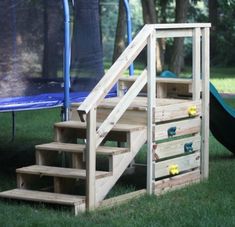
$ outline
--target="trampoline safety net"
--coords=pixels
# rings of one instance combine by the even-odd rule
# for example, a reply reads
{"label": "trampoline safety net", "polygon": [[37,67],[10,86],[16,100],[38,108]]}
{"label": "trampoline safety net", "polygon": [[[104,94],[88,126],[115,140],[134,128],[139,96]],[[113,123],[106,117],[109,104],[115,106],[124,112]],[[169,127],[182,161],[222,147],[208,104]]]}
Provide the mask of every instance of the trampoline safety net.
{"label": "trampoline safety net", "polygon": [[[9,99],[19,97],[30,97],[44,94],[57,93],[63,93],[63,66],[64,26],[63,0],[39,0],[35,1],[31,0],[0,0],[0,26],[1,30],[0,35],[0,99],[5,98]],[[102,46],[101,42],[98,0],[75,0],[74,6],[70,5],[71,19],[71,81],[70,92],[76,92],[87,93],[92,89],[104,74]]]}

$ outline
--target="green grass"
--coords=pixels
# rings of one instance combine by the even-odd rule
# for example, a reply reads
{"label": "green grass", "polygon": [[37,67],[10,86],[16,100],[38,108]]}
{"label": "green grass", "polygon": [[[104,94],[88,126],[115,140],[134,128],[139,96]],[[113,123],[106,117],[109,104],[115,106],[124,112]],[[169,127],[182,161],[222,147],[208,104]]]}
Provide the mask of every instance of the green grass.
{"label": "green grass", "polygon": [[[30,204],[22,202],[8,201],[4,201],[0,200],[0,226],[46,226],[134,226],[203,226],[235,226],[235,156],[215,140],[213,136],[210,136],[210,176],[208,181],[193,185],[183,189],[168,193],[160,197],[152,196],[144,196],[122,205],[107,209],[88,213],[80,214],[75,218],[68,209],[55,206],[46,206],[42,204]],[[53,137],[53,123],[60,120],[59,109],[46,110],[22,112],[16,114],[17,123],[16,127],[17,131],[16,140],[12,143],[9,142],[11,137],[11,115],[8,113],[1,113],[0,122],[0,191],[13,188],[15,187],[15,168],[34,163],[34,145],[51,141]],[[135,190],[136,186],[131,183],[124,185],[127,179],[123,179],[125,180],[112,190],[109,196],[113,196]],[[231,79],[234,70],[221,70],[221,75],[227,75],[231,72]],[[215,79],[220,80],[220,73],[215,70]],[[235,107],[235,100],[228,100],[228,103]],[[143,151],[138,157],[141,161],[145,156]],[[227,91],[229,84],[222,88]],[[140,181],[138,177],[135,181]]]}

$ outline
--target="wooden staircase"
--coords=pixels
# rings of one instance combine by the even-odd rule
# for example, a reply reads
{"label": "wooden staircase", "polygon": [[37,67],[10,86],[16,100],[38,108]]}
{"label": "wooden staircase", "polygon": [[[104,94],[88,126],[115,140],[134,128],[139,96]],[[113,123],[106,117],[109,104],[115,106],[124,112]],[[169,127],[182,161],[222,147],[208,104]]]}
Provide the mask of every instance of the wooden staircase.
{"label": "wooden staircase", "polygon": [[[85,167],[86,165],[86,145],[74,143],[79,139],[84,139],[86,134],[86,124],[78,121],[67,121],[54,124],[55,132],[55,142],[38,145],[36,147],[36,165],[29,166],[20,168],[16,170],[17,176],[17,189],[7,191],[0,193],[0,197],[58,204],[73,206],[76,213],[85,209],[86,195],[75,195],[80,192],[73,191],[78,181],[86,181],[87,175]],[[108,157],[108,167],[107,171],[95,170],[95,183],[96,203],[99,204],[105,197],[113,186],[123,173],[134,158],[141,147],[146,141],[146,127],[142,125],[137,125],[117,124],[108,135],[106,139],[124,143],[127,147],[121,147],[99,146],[96,151],[96,155],[102,155]],[[59,166],[56,162],[61,154],[67,154],[67,159],[69,156],[69,168]]]}
{"label": "wooden staircase", "polygon": [[[208,162],[209,112],[208,108],[209,100],[208,80],[209,76],[209,30],[210,24],[167,24],[163,25],[145,25],[135,38],[82,103],[74,103],[71,108],[71,116],[70,121],[55,123],[54,128],[54,142],[36,146],[36,165],[16,169],[17,177],[17,189],[1,192],[0,197],[58,204],[73,206],[76,215],[79,211],[92,210],[102,205],[117,202],[116,198],[109,200],[103,200],[133,160],[142,146],[147,142],[147,162],[144,166],[146,173],[146,190],[142,190],[141,193],[158,194],[208,177]],[[156,78],[155,54],[156,44],[156,39],[164,37],[193,37],[193,79]],[[147,66],[138,77],[127,78],[123,77],[125,71],[145,47],[147,45]],[[117,82],[118,84],[118,97],[105,99],[106,95]],[[107,166],[99,166],[97,156],[101,156],[108,162]],[[136,197],[138,193],[134,192],[117,199],[121,201],[132,197]],[[114,146],[106,145],[106,141],[114,141]]]}

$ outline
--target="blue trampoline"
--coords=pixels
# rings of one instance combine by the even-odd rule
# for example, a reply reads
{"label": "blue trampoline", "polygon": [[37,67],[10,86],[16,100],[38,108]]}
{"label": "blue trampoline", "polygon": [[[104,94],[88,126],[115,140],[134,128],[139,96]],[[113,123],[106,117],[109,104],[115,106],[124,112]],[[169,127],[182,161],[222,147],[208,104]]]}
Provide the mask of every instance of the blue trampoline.
{"label": "blue trampoline", "polygon": [[[0,8],[6,9],[1,17],[0,26],[3,28],[0,34],[0,49],[5,50],[0,59],[0,112],[12,112],[12,117],[13,138],[15,133],[15,112],[20,111],[43,109],[58,107],[62,107],[63,116],[63,120],[68,120],[68,116],[70,103],[83,101],[98,82],[104,74],[103,57],[103,53],[100,32],[99,9],[99,0],[79,0],[75,1],[63,0],[37,1],[32,4],[30,1],[10,0],[10,1],[0,1]],[[32,58],[26,59],[30,62],[28,67],[39,64],[39,60],[47,66],[41,68],[40,73],[33,76],[24,69],[24,60],[21,56],[32,56]],[[123,0],[126,12],[127,32],[128,43],[132,42],[131,29],[131,18],[128,0]],[[63,68],[63,76],[57,75],[57,71],[49,70],[51,59],[56,60],[57,67]],[[61,17],[55,18],[51,18],[51,13],[55,13],[57,9],[59,15],[64,14],[64,21]],[[73,25],[73,38],[71,38],[70,23],[71,18],[75,18]],[[108,96],[109,97],[116,96],[116,91],[113,87]],[[70,73],[71,66],[77,68],[71,77]],[[35,14],[35,18],[29,21],[27,15],[30,15]],[[133,64],[129,70],[130,75],[134,74]],[[34,54],[41,57],[34,61]],[[76,46],[71,42],[76,38]],[[55,34],[50,34],[52,29]],[[49,42],[51,37],[54,42]],[[72,10],[72,17],[69,10]],[[73,45],[73,51],[70,50]],[[39,17],[43,12],[43,16]],[[34,34],[31,36],[26,34]]]}
{"label": "blue trampoline", "polygon": [[[31,5],[27,5],[27,1],[12,0],[10,1],[1,1],[0,8],[6,8],[5,20],[4,20],[6,31],[3,30],[2,37],[0,34],[0,41],[12,55],[9,59],[6,53],[3,57],[6,62],[0,62],[0,71],[1,78],[0,87],[0,112],[6,112],[32,110],[59,107],[64,107],[64,120],[68,120],[68,110],[71,102],[82,102],[92,89],[104,74],[104,69],[102,60],[103,56],[100,33],[99,10],[99,0],[84,0],[72,1],[64,0],[38,1]],[[64,35],[59,37],[57,41],[60,47],[64,48],[63,54],[56,58],[63,66],[63,78],[58,78],[58,74],[53,78],[44,75],[40,78],[25,76],[25,73],[20,74],[18,61],[22,63],[21,56],[32,52],[26,52],[21,46],[26,46],[25,50],[31,49],[35,49],[32,43],[38,43],[43,46],[43,39],[45,42],[46,34],[38,35],[39,37],[28,43],[18,44],[20,35],[24,43],[24,34],[19,32],[23,23],[27,22],[27,26],[23,32],[33,33],[37,22],[37,30],[45,32],[45,29],[51,29],[64,30]],[[24,16],[30,8],[26,7],[33,7],[33,12],[38,15],[42,12],[40,10],[44,7],[43,2],[48,2],[45,4],[51,4],[50,7],[57,10],[63,7],[64,21],[58,19],[56,24],[49,24],[49,14],[34,23],[34,20],[29,21]],[[70,12],[71,8],[73,12],[73,18],[78,18],[75,25],[77,28],[74,33],[78,42],[76,52],[78,52],[76,59],[76,63],[71,62],[71,53]],[[132,41],[131,32],[131,21],[130,10],[128,0],[123,0],[126,11],[128,43]],[[70,76],[70,62],[78,68],[76,75]],[[53,56],[53,51],[50,45],[44,46],[44,50],[40,52],[43,56],[45,53],[45,48],[48,48],[47,52],[52,52],[50,56]],[[110,92],[109,97],[117,95],[114,89]],[[130,75],[133,75],[133,65],[130,68]],[[11,70],[5,70],[1,65],[5,65]],[[13,58],[13,61],[8,60]]]}

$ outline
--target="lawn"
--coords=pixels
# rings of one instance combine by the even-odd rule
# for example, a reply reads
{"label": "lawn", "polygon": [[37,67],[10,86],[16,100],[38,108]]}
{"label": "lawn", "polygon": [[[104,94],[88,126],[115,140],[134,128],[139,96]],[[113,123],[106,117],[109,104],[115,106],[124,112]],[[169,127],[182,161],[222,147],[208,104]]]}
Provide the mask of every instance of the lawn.
{"label": "lawn", "polygon": [[[95,211],[88,214],[80,214],[75,218],[68,209],[64,208],[33,204],[13,202],[14,201],[0,201],[0,226],[204,226],[235,226],[235,156],[221,145],[211,135],[210,140],[210,175],[209,180],[183,189],[168,193],[160,197],[152,196],[144,196],[122,205],[104,210]],[[15,187],[15,175],[14,171],[16,167],[22,166],[34,163],[34,145],[51,141],[53,137],[53,123],[60,120],[60,109],[52,109],[50,110],[30,111],[17,113],[17,133],[15,142],[9,142],[11,137],[11,115],[8,113],[1,113],[0,124],[2,129],[0,132],[0,191]],[[235,82],[231,75],[235,75],[235,69],[223,70],[225,69],[212,69],[213,83],[217,86],[223,78],[231,79],[233,85]],[[133,190],[135,186],[131,185],[124,187],[120,185],[113,190],[112,194],[117,194],[124,191]],[[225,83],[220,89],[224,92],[234,92],[235,86]],[[235,107],[235,100],[229,100],[228,102]]]}

